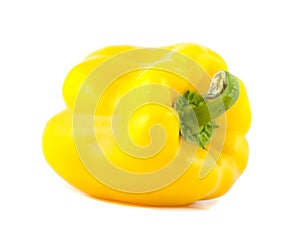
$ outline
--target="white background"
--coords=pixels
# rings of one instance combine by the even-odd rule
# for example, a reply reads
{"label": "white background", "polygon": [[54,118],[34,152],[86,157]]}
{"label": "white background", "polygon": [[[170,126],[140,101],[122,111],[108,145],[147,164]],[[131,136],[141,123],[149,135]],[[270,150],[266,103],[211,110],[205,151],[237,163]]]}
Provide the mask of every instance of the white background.
{"label": "white background", "polygon": [[[1,188],[0,207],[0,239],[195,239],[273,239],[299,239],[300,215],[299,132],[299,87],[300,45],[299,28],[300,16],[297,1],[235,1],[231,0],[221,1],[129,1],[12,1],[0,2],[0,72],[1,84],[0,101],[1,121],[0,128],[1,150],[0,184]],[[57,112],[64,108],[61,91],[64,78],[70,68],[81,61],[88,53],[108,45],[127,44],[151,47],[174,44],[182,42],[195,42],[212,48],[224,57],[231,72],[243,79],[249,94],[253,116],[253,124],[248,136],[250,147],[249,163],[245,172],[230,191],[208,210],[196,203],[189,208],[167,208],[163,209],[128,206],[89,198],[72,189],[59,178],[44,160],[41,148],[41,135],[47,120]]]}

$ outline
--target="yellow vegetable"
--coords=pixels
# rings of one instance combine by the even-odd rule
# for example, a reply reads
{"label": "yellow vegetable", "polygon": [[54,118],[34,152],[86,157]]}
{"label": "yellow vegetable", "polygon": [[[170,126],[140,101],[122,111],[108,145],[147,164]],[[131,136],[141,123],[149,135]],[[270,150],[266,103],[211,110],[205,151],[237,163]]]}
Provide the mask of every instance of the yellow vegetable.
{"label": "yellow vegetable", "polygon": [[151,49],[128,46],[115,46],[101,49],[91,54],[71,70],[67,76],[63,88],[63,96],[67,106],[65,110],[59,113],[48,122],[43,135],[43,149],[45,157],[50,165],[59,175],[76,188],[94,197],[138,204],[158,206],[171,206],[188,204],[198,200],[216,198],[226,193],[245,169],[248,157],[248,145],[245,136],[250,126],[251,120],[250,106],[245,88],[242,82],[228,72],[224,60],[210,49],[194,44],[179,44],[174,46]]}

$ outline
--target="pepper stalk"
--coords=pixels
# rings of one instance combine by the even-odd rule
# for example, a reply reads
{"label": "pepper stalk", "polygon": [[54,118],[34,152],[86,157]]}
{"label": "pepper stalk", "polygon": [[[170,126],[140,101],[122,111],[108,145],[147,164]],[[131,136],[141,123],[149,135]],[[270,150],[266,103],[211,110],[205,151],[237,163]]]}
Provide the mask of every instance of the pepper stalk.
{"label": "pepper stalk", "polygon": [[238,79],[233,75],[226,71],[219,71],[212,78],[208,92],[203,97],[200,93],[192,91],[188,91],[183,95],[176,99],[174,106],[179,115],[180,121],[180,131],[183,138],[188,141],[198,145],[204,149],[210,141],[213,135],[214,129],[218,127],[215,122],[215,119],[221,115],[235,103],[239,95],[239,86]]}

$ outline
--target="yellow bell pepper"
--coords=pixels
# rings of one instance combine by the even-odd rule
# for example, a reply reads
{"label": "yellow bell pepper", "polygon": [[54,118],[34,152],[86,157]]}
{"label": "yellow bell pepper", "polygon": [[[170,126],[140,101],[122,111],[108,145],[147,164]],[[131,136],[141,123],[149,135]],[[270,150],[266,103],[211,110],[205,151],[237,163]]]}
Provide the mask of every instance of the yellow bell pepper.
{"label": "yellow bell pepper", "polygon": [[248,156],[248,145],[245,136],[250,126],[251,120],[250,106],[245,88],[242,82],[227,71],[226,63],[218,54],[205,47],[188,43],[153,49],[128,46],[114,46],[101,49],[87,56],[84,61],[73,68],[66,77],[63,89],[63,96],[67,107],[48,122],[43,135],[43,149],[46,160],[59,175],[69,183],[83,192],[95,197],[138,204],[157,206],[172,206],[189,204],[195,201],[219,197],[228,191],[246,167]]}

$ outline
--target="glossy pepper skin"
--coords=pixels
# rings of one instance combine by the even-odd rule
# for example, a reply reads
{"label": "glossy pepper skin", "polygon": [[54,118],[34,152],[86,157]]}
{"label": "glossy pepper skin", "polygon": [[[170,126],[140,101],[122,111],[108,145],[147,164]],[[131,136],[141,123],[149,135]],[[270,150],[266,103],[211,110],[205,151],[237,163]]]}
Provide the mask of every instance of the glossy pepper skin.
{"label": "glossy pepper skin", "polygon": [[[74,139],[72,126],[73,112],[80,87],[96,66],[117,54],[136,49],[132,46],[113,46],[101,49],[91,54],[71,70],[67,76],[63,88],[63,95],[67,108],[54,116],[47,124],[44,131],[42,143],[45,157],[52,168],[65,180],[78,189],[94,197],[143,205],[162,206],[174,206],[190,204],[195,201],[217,198],[227,192],[245,169],[248,158],[248,144],[245,136],[250,127],[251,121],[251,112],[246,90],[243,84],[239,79],[240,90],[238,99],[231,108],[224,113],[226,118],[226,125],[224,126],[225,136],[221,151],[217,158],[213,157],[216,162],[214,166],[204,178],[199,178],[199,174],[207,156],[207,150],[197,146],[196,154],[181,160],[192,162],[180,177],[168,185],[153,191],[135,193],[112,188],[101,182],[92,175],[80,159]],[[128,131],[133,142],[140,146],[146,146],[151,143],[151,137],[149,131],[153,125],[158,124],[164,128],[166,139],[160,152],[145,161],[140,160],[123,152],[115,142],[112,132],[112,127],[108,117],[112,115],[117,103],[130,91],[136,87],[145,84],[153,83],[162,84],[175,89],[182,94],[189,90],[196,89],[179,76],[157,70],[142,70],[128,73],[122,76],[108,87],[106,92],[99,101],[95,114],[95,126],[96,138],[113,164],[126,171],[137,173],[146,173],[156,171],[172,161],[178,150],[181,141],[185,142],[183,151],[188,155],[196,145],[184,141],[180,134],[180,122],[177,113],[172,106],[175,100],[171,96],[168,103],[170,107],[163,107],[153,104],[149,104],[141,107],[132,115],[128,124]],[[190,43],[174,45],[165,48],[182,54],[190,58],[206,70],[207,74],[211,77],[220,70],[227,70],[226,63],[218,54],[205,47]]]}

